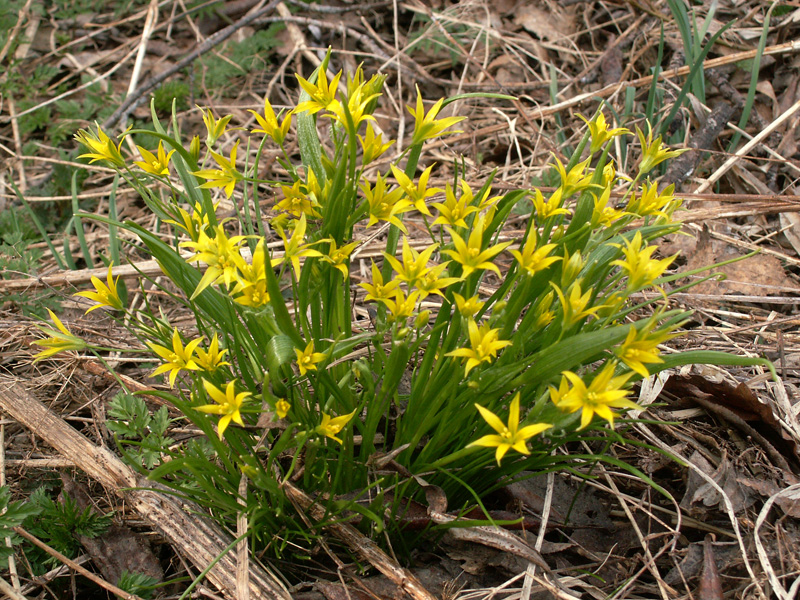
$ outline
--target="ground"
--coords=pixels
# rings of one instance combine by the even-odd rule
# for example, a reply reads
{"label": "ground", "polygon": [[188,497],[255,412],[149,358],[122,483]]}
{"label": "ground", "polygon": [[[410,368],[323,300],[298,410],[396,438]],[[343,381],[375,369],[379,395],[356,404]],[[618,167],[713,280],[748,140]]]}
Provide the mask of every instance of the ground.
{"label": "ground", "polygon": [[[638,402],[649,407],[625,434],[639,444],[614,444],[608,454],[641,470],[648,482],[608,463],[598,463],[589,481],[558,472],[514,484],[491,502],[497,519],[525,519],[510,529],[531,542],[522,549],[497,531],[452,529],[437,545],[414,550],[405,564],[429,592],[439,597],[678,598],[792,598],[798,571],[798,370],[797,316],[800,233],[796,232],[798,153],[798,9],[792,4],[657,1],[645,3],[572,1],[310,3],[243,0],[228,2],[92,3],[73,0],[19,1],[0,11],[1,106],[0,245],[3,369],[36,398],[95,443],[115,447],[105,423],[107,402],[116,392],[115,383],[98,364],[66,357],[32,364],[35,316],[59,304],[72,329],[96,340],[119,340],[111,320],[88,320],[71,293],[86,283],[110,244],[108,226],[70,219],[79,210],[108,216],[112,193],[117,218],[149,225],[141,201],[125,187],[117,189],[110,169],[81,160],[72,134],[96,121],[111,134],[149,122],[151,97],[156,114],[166,120],[174,103],[183,131],[205,135],[199,105],[250,126],[266,95],[274,106],[293,105],[299,92],[294,72],[308,76],[331,46],[335,68],[385,73],[389,102],[378,116],[380,126],[393,140],[411,135],[413,120],[404,107],[414,102],[416,85],[427,100],[468,92],[503,93],[516,99],[467,98],[447,110],[467,116],[462,133],[429,144],[432,158],[441,163],[440,186],[456,155],[468,181],[483,182],[496,169],[495,190],[548,185],[549,164],[576,144],[602,100],[607,117],[642,129],[647,115],[672,147],[693,148],[664,171],[659,184],[673,184],[684,203],[684,231],[659,249],[663,256],[680,253],[674,267],[691,278],[707,277],[702,267],[759,252],[708,271],[725,274],[671,295],[676,305],[695,311],[684,336],[669,343],[671,350],[710,349],[772,360],[779,379],[762,367],[709,367],[677,370],[637,388]],[[6,417],[2,422],[2,477],[18,500],[45,481],[103,512],[115,511],[114,543],[134,544],[122,552],[176,578],[193,569],[140,516],[91,479],[37,430]],[[396,580],[356,568],[343,540],[332,530],[333,549],[320,546],[304,570],[294,563],[283,574],[299,598],[400,597]],[[106,593],[82,578],[70,585],[62,570],[32,580],[21,563],[4,577],[21,597],[98,597]],[[84,539],[75,554],[102,576],[120,547],[101,548]],[[633,145],[613,149],[621,172],[631,171],[639,152]],[[123,375],[147,386],[150,365],[126,361]],[[278,173],[277,154],[265,154],[260,174],[267,179]],[[31,206],[56,247],[48,247],[29,221]],[[133,250],[127,259],[147,273],[158,270]],[[125,537],[133,530],[149,539],[148,550]],[[233,216],[235,196],[221,207]],[[170,318],[180,323],[179,305]],[[182,593],[180,582],[166,592]]]}

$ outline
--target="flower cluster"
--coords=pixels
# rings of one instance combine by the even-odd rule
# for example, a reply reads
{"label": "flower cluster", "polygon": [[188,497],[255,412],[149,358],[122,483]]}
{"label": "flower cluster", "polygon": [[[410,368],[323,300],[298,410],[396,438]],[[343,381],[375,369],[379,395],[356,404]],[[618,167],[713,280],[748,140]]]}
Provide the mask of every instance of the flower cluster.
{"label": "flower cluster", "polygon": [[[153,151],[140,146],[141,160],[129,161],[103,131],[82,131],[75,137],[88,151],[85,157],[118,169],[170,229],[168,236],[124,223],[159,262],[172,287],[168,288],[192,313],[199,334],[181,330],[150,306],[137,312],[127,308],[110,265],[105,282],[93,277],[94,290],[78,293],[111,313],[130,312],[128,323],[158,363],[151,375],[165,375],[173,402],[215,442],[208,472],[234,467],[248,476],[263,496],[262,506],[283,506],[280,480],[292,477],[325,498],[353,497],[375,483],[375,466],[388,457],[398,466],[380,486],[413,495],[413,485],[399,473],[423,473],[463,502],[529,467],[563,440],[614,424],[636,404],[629,398],[631,383],[661,370],[667,364],[658,347],[676,334],[687,313],[669,308],[668,270],[676,257],[658,256],[657,240],[681,227],[672,218],[680,203],[671,186],[660,189],[646,175],[676,152],[636,128],[642,155],[633,177],[620,173],[609,152],[617,137],[632,135],[626,127],[610,128],[602,111],[587,121],[588,130],[575,155],[564,161],[554,157],[550,175],[556,186],[493,194],[491,180],[478,188],[460,174],[454,181],[438,183],[445,168],[422,161],[425,143],[454,133],[464,117],[447,115],[448,101],[441,99],[427,108],[418,90],[409,111],[415,122],[408,147],[400,148],[382,132],[376,113],[385,77],[327,72],[327,61],[309,77],[296,77],[301,93],[296,106],[281,110],[265,99],[251,132],[231,127],[232,118],[203,111],[206,151],[202,154],[199,136],[186,143],[155,122],[155,132],[129,129],[124,135],[157,136]],[[67,350],[92,349],[54,317],[37,360]],[[257,178],[262,148],[276,149],[284,173],[274,182]],[[530,210],[522,231],[508,226],[509,215]],[[219,204],[233,198],[238,218],[223,218]],[[650,318],[636,320],[633,306],[651,308]],[[458,468],[459,478],[438,477],[446,466]],[[154,185],[170,189],[169,201],[151,192]],[[303,164],[294,164],[293,145],[298,145]],[[224,481],[239,481],[239,473],[227,472]],[[330,502],[332,514],[346,504]]]}

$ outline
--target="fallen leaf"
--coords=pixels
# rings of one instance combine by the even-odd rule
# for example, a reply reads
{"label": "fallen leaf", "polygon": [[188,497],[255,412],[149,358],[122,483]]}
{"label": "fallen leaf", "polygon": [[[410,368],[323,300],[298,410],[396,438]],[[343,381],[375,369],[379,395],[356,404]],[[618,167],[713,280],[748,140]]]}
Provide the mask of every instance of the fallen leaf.
{"label": "fallen leaf", "polygon": [[[782,456],[795,474],[800,472],[800,457],[797,446],[790,436],[784,432],[783,428],[769,405],[761,402],[752,390],[743,383],[734,387],[725,381],[713,382],[699,375],[671,376],[663,389],[684,401],[699,403],[720,418],[726,419],[726,415],[734,415],[728,421],[737,428],[740,424],[737,420],[743,421],[767,442],[772,448],[764,448],[766,452],[780,453],[772,459],[779,463]],[[712,406],[704,406],[707,402]],[[744,430],[745,435],[751,433]]]}
{"label": "fallen leaf", "polygon": [[708,535],[704,541],[703,552],[703,570],[700,581],[698,592],[698,596],[699,600],[722,600],[724,598],[720,579],[714,557],[714,550]]}
{"label": "fallen leaf", "polygon": [[553,2],[544,1],[535,3],[522,2],[518,3],[514,18],[514,23],[521,26],[529,32],[534,34],[540,39],[548,41],[555,41],[572,35],[576,29],[574,11],[564,8]]}
{"label": "fallen leaf", "polygon": [[[125,526],[111,525],[104,533],[94,538],[78,536],[80,542],[90,556],[104,578],[111,583],[117,584],[123,573],[141,573],[154,578],[160,583],[163,579],[163,572],[157,558],[153,553],[146,539]],[[83,510],[92,506],[90,494],[84,485],[77,483],[65,474],[61,474],[64,492]]]}

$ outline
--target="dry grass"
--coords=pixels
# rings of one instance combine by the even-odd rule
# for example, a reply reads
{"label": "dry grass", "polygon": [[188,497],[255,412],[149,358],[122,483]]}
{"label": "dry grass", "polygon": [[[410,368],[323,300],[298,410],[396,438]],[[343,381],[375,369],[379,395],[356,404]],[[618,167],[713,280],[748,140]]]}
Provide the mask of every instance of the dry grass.
{"label": "dry grass", "polygon": [[[752,2],[719,4],[710,31],[737,19],[713,47],[705,63],[706,102],[693,95],[677,113],[672,132],[684,132],[682,145],[705,150],[667,175],[685,199],[686,236],[676,238],[663,252],[681,251],[685,271],[759,250],[758,257],[724,266],[727,281],[712,280],[673,298],[697,313],[690,332],[673,350],[705,348],[773,359],[782,380],[774,382],[760,369],[696,370],[690,383],[676,387],[663,379],[641,386],[639,401],[649,408],[629,435],[681,459],[685,466],[633,445],[611,447],[610,453],[639,467],[667,492],[667,496],[607,465],[589,485],[609,522],[604,545],[591,534],[579,539],[565,526],[559,547],[549,522],[566,502],[553,496],[558,477],[550,475],[540,507],[521,504],[522,514],[536,513],[540,520],[531,541],[553,570],[549,573],[481,551],[443,546],[440,559],[468,567],[471,591],[461,590],[457,598],[662,598],[793,598],[797,590],[798,560],[798,415],[800,231],[796,233],[798,154],[795,133],[800,108],[797,63],[797,8],[771,17],[751,117],[742,131],[737,127],[767,6]],[[49,221],[62,228],[72,196],[52,183],[63,175],[56,167],[89,170],[77,197],[84,209],[107,216],[111,171],[78,163],[71,139],[59,139],[47,124],[32,129],[29,118],[50,109],[55,120],[66,100],[84,102],[93,83],[123,108],[100,119],[110,132],[149,118],[148,98],[163,82],[180,81],[187,85],[186,107],[177,114],[185,133],[201,133],[203,125],[195,104],[212,106],[246,128],[267,94],[274,106],[293,105],[298,89],[292,73],[309,74],[330,44],[338,66],[388,73],[385,110],[377,116],[381,129],[400,141],[414,129],[405,105],[411,103],[417,83],[427,99],[480,90],[516,95],[514,103],[471,98],[451,109],[470,118],[462,133],[431,145],[431,157],[442,165],[438,175],[445,181],[455,152],[466,167],[466,179],[479,183],[496,168],[496,190],[540,183],[551,157],[575,145],[585,126],[576,114],[592,115],[601,98],[618,114],[629,115],[626,127],[643,126],[642,118],[651,88],[658,91],[657,115],[668,114],[689,72],[680,35],[665,1],[644,4],[594,1],[396,2],[315,4],[244,1],[228,2],[216,11],[188,14],[182,1],[132,6],[124,15],[98,11],[67,20],[37,14],[31,1],[24,4],[12,37],[30,42],[0,48],[0,64],[11,66],[3,80],[53,66],[53,75],[34,94],[6,86],[0,109],[0,200],[8,210],[18,201],[11,182],[34,204],[56,216]],[[91,371],[85,360],[62,359],[32,366],[30,345],[36,330],[9,305],[0,316],[3,367],[65,420],[99,443],[106,439],[103,404],[113,393],[113,380]],[[72,463],[37,442],[36,434],[5,418],[0,426],[3,481],[19,493],[56,468],[69,470]],[[264,65],[246,72],[232,63],[230,87],[208,87],[213,66],[231,59],[233,47],[275,22],[285,23],[276,46],[259,57]],[[79,307],[68,295],[93,273],[87,269],[62,274],[46,253],[35,278],[0,281],[0,290],[56,294],[68,309]],[[82,319],[69,309],[73,329],[93,340],[120,339],[110,322]],[[119,217],[153,225],[138,200],[123,190],[118,194]],[[90,253],[96,256],[107,251],[108,231],[100,224],[87,224]],[[23,572],[9,574],[18,594],[38,595],[41,583],[26,583]],[[616,147],[619,170],[633,171],[638,149]],[[359,252],[355,274],[365,273],[378,245],[366,244]],[[665,42],[663,70],[654,88],[651,69],[656,64],[662,24]],[[330,587],[296,592],[299,598],[344,597]],[[259,175],[269,179],[280,175],[274,155],[267,154]],[[134,381],[146,382],[145,371],[126,359],[124,373]],[[131,514],[95,487],[98,503],[116,507],[123,520]],[[158,270],[132,247],[127,258],[144,270]],[[71,131],[87,125],[96,114],[62,124]],[[697,22],[702,24],[711,3],[695,6]],[[342,574],[350,586],[357,577],[349,567]],[[766,413],[738,385],[745,382]],[[266,189],[260,201],[265,209],[273,203]],[[708,123],[720,113],[725,117],[715,130]],[[221,210],[233,214],[234,204],[223,200]],[[741,141],[731,150],[728,142],[741,132]]]}

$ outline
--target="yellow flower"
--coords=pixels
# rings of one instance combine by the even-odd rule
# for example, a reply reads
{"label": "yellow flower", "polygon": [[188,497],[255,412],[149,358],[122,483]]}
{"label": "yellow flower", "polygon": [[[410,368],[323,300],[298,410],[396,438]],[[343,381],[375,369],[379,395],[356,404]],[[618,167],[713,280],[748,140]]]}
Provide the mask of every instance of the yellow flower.
{"label": "yellow flower", "polygon": [[319,181],[313,169],[308,168],[308,174],[307,181],[305,185],[306,193],[315,206],[324,206],[327,202],[333,183],[331,179],[326,180],[324,186],[320,186]]}
{"label": "yellow flower", "polygon": [[586,173],[586,169],[591,159],[591,157],[582,162],[577,164],[567,172],[565,167],[556,156],[555,158],[555,167],[561,178],[561,182],[562,198],[567,199],[574,194],[593,186],[592,181],[593,173]]}
{"label": "yellow flower", "polygon": [[397,188],[387,193],[386,182],[379,172],[376,178],[376,183],[374,189],[366,179],[361,185],[361,189],[368,203],[369,209],[369,218],[367,228],[380,221],[388,222],[397,227],[404,233],[408,233],[406,227],[397,216],[411,209],[411,203],[403,198],[404,193],[402,188]]}
{"label": "yellow flower", "polygon": [[614,377],[615,363],[609,362],[594,377],[588,388],[580,377],[573,372],[567,371],[562,372],[562,380],[558,389],[550,386],[551,399],[560,410],[570,413],[582,410],[580,430],[584,428],[590,424],[595,414],[606,420],[612,427],[615,414],[610,408],[616,408],[639,409],[638,405],[625,398],[630,391],[621,389],[633,373],[628,373]]}
{"label": "yellow flower", "polygon": [[312,339],[306,346],[304,350],[294,348],[297,358],[297,363],[301,376],[305,375],[307,371],[312,370],[316,371],[317,367],[316,364],[326,359],[326,354],[322,353],[314,352],[314,342]]}
{"label": "yellow flower", "polygon": [[57,330],[37,324],[37,328],[50,337],[40,340],[34,341],[33,344],[43,347],[43,350],[34,355],[34,363],[64,351],[68,351],[72,350],[79,351],[87,347],[86,342],[79,337],[72,334],[52,311],[53,310],[47,309],[51,319],[57,328]]}
{"label": "yellow flower", "polygon": [[[206,214],[201,202],[195,202],[191,216],[186,210],[181,207],[177,207],[180,217],[180,221],[171,219],[164,221],[178,227],[186,232],[192,241],[197,242],[200,232],[206,229],[210,224],[209,216]],[[219,203],[213,205],[214,211],[218,207]]]}
{"label": "yellow flower", "polygon": [[648,185],[648,183],[643,183],[640,196],[635,194],[630,198],[625,210],[632,214],[642,217],[650,215],[657,215],[669,221],[673,213],[681,204],[680,200],[674,198],[674,184],[670,184],[659,194],[657,190],[657,184]]}
{"label": "yellow flower", "polygon": [[361,145],[363,153],[362,162],[364,166],[366,166],[384,154],[395,141],[390,139],[387,144],[383,144],[382,133],[376,136],[371,123],[367,122],[365,137],[357,136]]}
{"label": "yellow flower", "polygon": [[265,241],[261,237],[253,253],[251,265],[244,264],[239,266],[240,275],[234,288],[230,293],[236,303],[256,308],[266,305],[271,300],[267,289],[266,276],[267,263],[270,262],[270,268],[281,263],[281,259],[270,260],[265,245]]}
{"label": "yellow flower", "polygon": [[200,232],[197,242],[189,241],[181,242],[180,246],[192,248],[196,251],[188,258],[187,262],[199,261],[206,264],[208,268],[200,281],[190,299],[191,301],[210,285],[221,282],[228,286],[237,281],[238,270],[244,268],[245,262],[240,253],[240,248],[245,236],[235,236],[228,238],[222,225],[217,225],[213,230],[215,235],[212,239],[204,230]]}
{"label": "yellow flower", "polygon": [[507,346],[512,345],[510,341],[499,340],[498,337],[500,329],[491,329],[488,323],[484,323],[479,327],[474,320],[470,320],[468,326],[470,342],[470,348],[461,348],[448,353],[445,355],[457,357],[467,358],[465,369],[465,378],[471,370],[483,362],[491,362],[497,355],[497,351]]}
{"label": "yellow flower", "polygon": [[409,245],[408,237],[404,236],[403,241],[402,256],[403,262],[398,261],[395,257],[383,252],[384,257],[391,265],[394,270],[397,274],[397,279],[405,282],[411,287],[431,269],[427,265],[433,252],[439,247],[436,243],[429,245],[421,254]]}
{"label": "yellow flower", "polygon": [[384,298],[379,300],[388,308],[390,314],[388,318],[389,322],[402,322],[411,317],[420,298],[420,291],[415,291],[407,296],[401,289],[395,290],[393,298]]}
{"label": "yellow flower", "polygon": [[547,200],[545,200],[542,193],[539,189],[535,189],[532,201],[537,218],[537,222],[541,225],[544,221],[553,216],[561,214],[569,214],[568,210],[560,207],[562,200],[562,188],[557,188]]}
{"label": "yellow flower", "polygon": [[203,120],[207,130],[206,146],[210,148],[213,147],[216,142],[224,133],[228,124],[232,117],[232,115],[225,116],[217,120],[209,108],[208,111],[202,113]]}
{"label": "yellow flower", "polygon": [[[369,114],[369,110],[372,103],[380,94],[370,92],[365,90],[365,84],[363,83],[348,92],[348,96],[346,106],[349,113],[353,126],[351,133],[355,133],[359,129],[361,122],[365,121],[375,120],[373,116]],[[330,112],[330,117],[337,121],[346,129],[350,128],[345,110],[345,106],[340,102],[332,102],[327,107]]]}
{"label": "yellow flower", "polygon": [[160,140],[158,145],[157,156],[137,144],[137,148],[145,161],[134,161],[134,164],[138,166],[148,173],[158,176],[169,176],[169,162],[172,155],[175,151],[174,149],[166,153],[163,146],[163,141]]}
{"label": "yellow flower", "polygon": [[252,110],[248,110],[255,116],[260,128],[253,129],[253,133],[263,133],[269,136],[277,145],[282,146],[290,127],[292,112],[288,112],[279,125],[277,118],[269,100],[265,96],[264,103],[264,114],[263,116]]}
{"label": "yellow flower", "polygon": [[586,317],[595,313],[603,307],[601,306],[586,308],[592,296],[592,289],[582,294],[581,285],[581,280],[577,279],[569,288],[568,291],[569,297],[567,298],[559,287],[552,282],[550,282],[557,294],[562,305],[564,326],[568,327]]}
{"label": "yellow flower", "polygon": [[[620,266],[628,275],[627,289],[632,291],[651,285],[669,266],[675,259],[677,255],[658,260],[652,258],[652,254],[657,250],[657,246],[649,246],[642,248],[643,240],[641,233],[638,229],[632,241],[625,240],[626,247],[621,249],[626,259],[611,261],[612,265]],[[622,247],[617,244],[611,244],[617,247]]]}
{"label": "yellow flower", "polygon": [[489,261],[512,243],[510,242],[503,242],[482,250],[483,237],[485,225],[483,218],[478,218],[474,223],[467,242],[453,230],[448,227],[447,229],[451,236],[455,248],[442,251],[452,257],[454,261],[462,265],[463,269],[462,277],[468,277],[473,271],[490,269],[500,276],[499,268]]}
{"label": "yellow flower", "polygon": [[455,300],[457,309],[462,316],[466,318],[472,318],[484,307],[485,302],[480,301],[479,297],[475,295],[468,299],[466,299],[458,293],[453,294]]}
{"label": "yellow flower", "polygon": [[125,168],[125,161],[120,152],[122,141],[117,145],[113,143],[107,134],[96,124],[97,133],[96,134],[86,130],[79,130],[74,137],[81,144],[91,151],[78,157],[81,158],[90,158],[90,164],[100,160],[104,160],[108,162],[113,166],[120,168]]}
{"label": "yellow flower", "polygon": [[590,153],[593,154],[602,148],[608,140],[618,136],[631,133],[627,128],[616,128],[609,130],[604,115],[601,111],[594,120],[590,121],[581,115],[577,115],[588,125],[591,136],[591,142]]}
{"label": "yellow flower", "polygon": [[198,135],[195,135],[190,142],[188,151],[191,158],[195,163],[199,160],[200,150],[200,139]]}
{"label": "yellow flower", "polygon": [[611,187],[606,187],[600,196],[594,195],[594,205],[591,220],[591,226],[593,229],[601,226],[608,227],[616,221],[625,216],[625,212],[616,209],[608,204],[610,199]]}
{"label": "yellow flower", "polygon": [[314,431],[331,439],[342,445],[342,440],[336,437],[342,429],[352,418],[356,412],[355,410],[348,414],[333,418],[329,414],[325,413],[322,414],[322,423],[316,427]]}
{"label": "yellow flower", "polygon": [[218,425],[218,435],[222,440],[224,432],[232,421],[242,426],[244,425],[241,416],[240,409],[245,399],[252,395],[246,391],[235,394],[235,380],[227,383],[224,392],[216,387],[210,382],[203,380],[203,386],[207,394],[217,403],[195,407],[195,410],[209,414],[221,415]]}
{"label": "yellow flower", "polygon": [[433,206],[437,208],[439,215],[433,222],[432,225],[440,224],[455,227],[468,227],[467,222],[463,219],[469,215],[480,210],[479,207],[470,205],[473,199],[473,195],[471,190],[464,180],[461,180],[462,194],[457,200],[450,184],[446,184],[444,203],[434,203]]}
{"label": "yellow flower", "polygon": [[279,399],[275,404],[275,412],[279,419],[282,419],[286,417],[291,407],[290,403],[284,399]]}
{"label": "yellow flower", "polygon": [[296,278],[300,280],[300,258],[313,257],[319,257],[323,255],[320,252],[311,248],[311,244],[304,244],[307,225],[306,217],[304,213],[295,223],[294,231],[288,240],[283,229],[279,230],[279,234],[283,240],[284,244],[284,256],[283,261],[291,263],[293,267]]}
{"label": "yellow flower", "polygon": [[544,328],[554,320],[555,314],[551,309],[555,295],[552,290],[538,300],[534,312],[536,319],[532,326],[533,330],[538,330]]}
{"label": "yellow flower", "polygon": [[325,262],[330,264],[341,272],[345,280],[349,274],[349,266],[348,262],[350,255],[360,242],[352,242],[338,249],[335,240],[329,239],[330,248],[327,254],[322,254],[321,259]]}
{"label": "yellow flower", "polygon": [[562,288],[568,288],[576,280],[583,269],[586,263],[578,248],[570,256],[568,249],[564,246],[564,255],[562,259],[562,274],[560,283]]}
{"label": "yellow flower", "polygon": [[301,87],[312,99],[301,103],[296,107],[295,112],[303,112],[307,111],[310,115],[325,109],[329,109],[332,104],[337,102],[336,95],[339,81],[343,71],[339,71],[334,77],[328,85],[325,69],[320,68],[318,72],[317,83],[313,84],[296,74],[296,77]]}
{"label": "yellow flower", "polygon": [[[315,209],[320,206],[316,199],[307,193],[307,186],[298,180],[290,187],[285,185],[281,185],[281,189],[285,197],[274,206],[278,210],[283,210],[298,218],[302,215],[307,215],[308,217],[321,218],[321,214]],[[313,176],[313,171],[310,170],[309,177]]]}
{"label": "yellow flower", "polygon": [[366,290],[367,294],[364,301],[382,301],[391,298],[393,298],[400,284],[399,280],[393,280],[384,285],[382,273],[373,261],[371,268],[372,272],[372,283],[362,283],[358,285]]}
{"label": "yellow flower", "polygon": [[391,169],[394,176],[399,185],[406,194],[409,200],[419,212],[428,216],[432,216],[426,204],[426,199],[443,191],[438,188],[428,188],[427,185],[434,165],[430,165],[420,176],[417,185],[402,171],[392,164]]}
{"label": "yellow flower", "polygon": [[231,150],[230,159],[226,159],[221,155],[211,150],[210,151],[215,161],[219,165],[220,169],[203,169],[192,173],[197,176],[207,181],[199,186],[204,189],[223,188],[227,198],[230,198],[237,182],[245,177],[236,169],[236,157],[239,141],[237,141]]}
{"label": "yellow flower", "polygon": [[526,455],[530,454],[526,443],[528,439],[554,426],[546,423],[540,423],[529,425],[519,428],[519,412],[520,393],[517,392],[510,404],[508,424],[504,424],[496,414],[477,404],[474,404],[484,419],[498,434],[485,435],[467,446],[496,447],[496,458],[498,466],[508,450],[513,449],[522,454]]}
{"label": "yellow flower", "polygon": [[435,119],[443,105],[444,99],[438,100],[426,115],[424,109],[422,98],[418,86],[417,87],[416,107],[407,106],[408,110],[415,119],[415,128],[413,137],[410,145],[412,146],[443,135],[461,133],[461,131],[451,131],[444,134],[444,130],[464,120],[467,117],[447,117],[437,120]]}
{"label": "yellow flower", "polygon": [[688,148],[671,151],[664,147],[662,141],[662,136],[660,135],[653,141],[652,136],[653,132],[648,122],[648,132],[647,137],[637,126],[636,133],[641,145],[642,151],[642,157],[639,166],[639,173],[643,175],[648,173],[656,166],[669,158],[676,157],[689,150]]}
{"label": "yellow flower", "polygon": [[176,377],[181,370],[198,370],[200,367],[195,360],[193,355],[196,348],[201,342],[203,338],[198,338],[191,341],[184,347],[178,330],[175,327],[172,338],[172,348],[167,348],[161,345],[150,342],[147,342],[147,346],[165,362],[156,369],[150,376],[150,378],[169,371],[169,382],[171,387],[174,387]]}
{"label": "yellow flower", "polygon": [[448,286],[461,281],[461,278],[451,277],[440,277],[447,267],[450,261],[436,265],[430,268],[420,277],[415,280],[414,285],[420,293],[420,300],[424,299],[431,294],[436,294],[444,298],[441,290]]}
{"label": "yellow flower", "polygon": [[113,279],[112,276],[113,260],[108,266],[107,277],[107,284],[104,284],[100,279],[95,276],[91,276],[91,281],[95,288],[95,291],[85,291],[79,292],[73,295],[93,300],[98,303],[86,310],[86,314],[102,306],[108,306],[117,310],[123,310],[124,308],[122,301],[118,294],[117,285],[119,278]]}
{"label": "yellow flower", "polygon": [[222,360],[228,350],[224,349],[220,351],[218,335],[215,333],[210,343],[209,349],[207,351],[199,346],[196,347],[197,357],[195,361],[199,368],[204,371],[211,373],[221,366],[231,364]]}
{"label": "yellow flower", "polygon": [[519,263],[521,269],[525,271],[529,276],[533,276],[538,272],[543,270],[561,259],[561,257],[552,257],[548,255],[556,248],[556,244],[546,244],[538,248],[536,247],[538,242],[536,230],[532,228],[526,241],[521,251],[515,250],[510,251]]}

